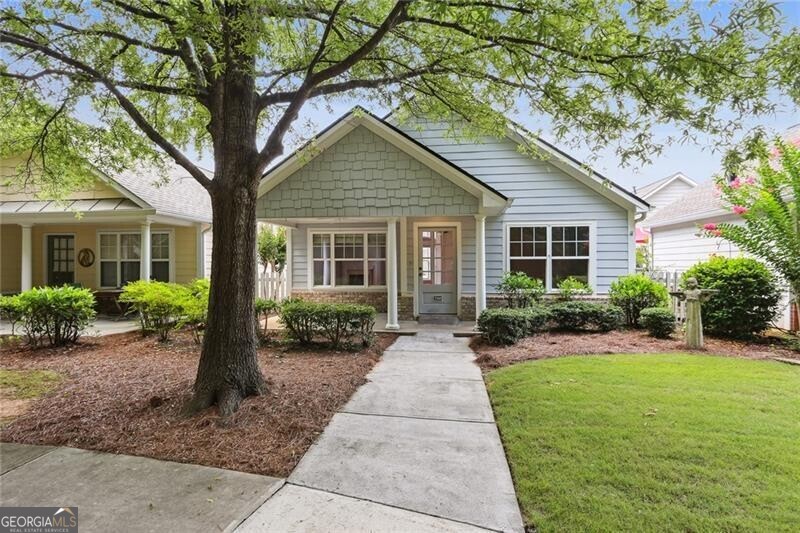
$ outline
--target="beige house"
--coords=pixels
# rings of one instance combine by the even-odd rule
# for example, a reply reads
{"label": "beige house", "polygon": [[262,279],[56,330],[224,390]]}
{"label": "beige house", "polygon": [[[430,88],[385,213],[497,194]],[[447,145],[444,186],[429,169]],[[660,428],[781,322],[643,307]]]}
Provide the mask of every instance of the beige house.
{"label": "beige house", "polygon": [[0,162],[0,294],[15,293],[36,286],[74,284],[100,291],[114,292],[131,280],[152,279],[182,283],[206,275],[210,271],[211,207],[209,194],[180,167],[169,167],[166,172],[149,167],[136,169],[112,176],[97,171],[91,186],[71,194],[66,200],[56,201],[41,197],[35,189],[12,184],[8,178],[15,173],[20,159],[7,159]]}

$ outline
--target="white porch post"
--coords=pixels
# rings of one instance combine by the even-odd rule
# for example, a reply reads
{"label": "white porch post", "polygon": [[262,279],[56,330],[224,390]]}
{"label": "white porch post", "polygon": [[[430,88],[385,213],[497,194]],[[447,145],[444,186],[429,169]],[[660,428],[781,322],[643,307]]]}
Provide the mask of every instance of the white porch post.
{"label": "white porch post", "polygon": [[141,224],[140,253],[140,280],[150,280],[151,276],[151,242],[150,221],[146,220]]}
{"label": "white porch post", "polygon": [[20,290],[25,291],[32,288],[32,224],[21,224],[21,280]]}
{"label": "white porch post", "polygon": [[385,328],[389,330],[399,330],[398,315],[398,297],[397,274],[397,218],[390,218],[387,223],[387,309],[387,322]]}
{"label": "white porch post", "polygon": [[476,227],[475,226],[476,238],[475,244],[476,248],[475,256],[476,260],[475,270],[476,274],[475,286],[476,292],[475,296],[476,314],[476,319],[486,307],[486,285],[485,262],[485,215],[475,215]]}

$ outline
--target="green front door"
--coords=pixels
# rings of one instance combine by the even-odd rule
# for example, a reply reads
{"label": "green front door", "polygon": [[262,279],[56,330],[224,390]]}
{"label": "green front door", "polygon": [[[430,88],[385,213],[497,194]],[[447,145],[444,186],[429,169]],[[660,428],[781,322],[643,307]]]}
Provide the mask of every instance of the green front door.
{"label": "green front door", "polygon": [[51,286],[57,286],[74,283],[74,236],[70,235],[47,235],[47,284]]}

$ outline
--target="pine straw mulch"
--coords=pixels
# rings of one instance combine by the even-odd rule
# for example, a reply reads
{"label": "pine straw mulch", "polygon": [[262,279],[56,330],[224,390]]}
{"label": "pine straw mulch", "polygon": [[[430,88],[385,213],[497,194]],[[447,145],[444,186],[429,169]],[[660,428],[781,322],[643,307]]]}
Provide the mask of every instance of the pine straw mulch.
{"label": "pine straw mulch", "polygon": [[471,342],[471,347],[478,355],[476,361],[484,372],[519,362],[573,355],[631,353],[664,353],[675,352],[730,356],[757,359],[782,358],[800,360],[800,353],[783,346],[779,339],[766,338],[759,342],[741,342],[705,337],[705,350],[688,350],[681,336],[675,335],[669,339],[657,339],[640,330],[623,330],[606,333],[588,333],[550,332],[526,338],[511,346],[493,346],[488,344],[480,337],[475,337]]}
{"label": "pine straw mulch", "polygon": [[181,408],[190,395],[199,356],[199,348],[187,333],[179,332],[167,343],[132,333],[84,340],[75,347],[34,349],[4,346],[0,350],[0,367],[19,369],[45,369],[55,371],[67,377],[60,387],[37,400],[20,416],[0,429],[0,442],[58,445],[205,465],[281,477],[287,476],[336,412],[365,381],[365,377],[396,335],[378,335],[373,346],[358,352],[336,352],[322,348],[302,351],[281,346],[260,348],[259,364],[268,381],[269,391],[265,396],[246,399],[230,419],[223,424],[213,407],[188,419],[181,414]]}

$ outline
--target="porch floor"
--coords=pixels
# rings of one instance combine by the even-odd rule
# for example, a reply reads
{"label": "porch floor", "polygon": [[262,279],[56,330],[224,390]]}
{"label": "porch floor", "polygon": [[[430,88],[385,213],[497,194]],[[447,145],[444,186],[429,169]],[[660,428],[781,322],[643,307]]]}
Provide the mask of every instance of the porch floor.
{"label": "porch floor", "polygon": [[[139,322],[136,320],[132,320],[124,318],[119,320],[111,319],[104,317],[99,317],[90,325],[86,328],[84,336],[102,336],[133,331],[139,329]],[[4,320],[0,322],[0,335],[11,335],[11,324]],[[16,335],[24,335],[22,325],[18,323],[15,329]]]}
{"label": "porch floor", "polygon": [[[474,329],[475,321],[460,321],[455,325],[429,324],[420,324],[414,320],[399,320],[400,330],[389,330],[385,329],[387,318],[387,313],[377,313],[374,332],[379,333],[395,333],[403,335],[414,335],[420,332],[450,332],[455,336],[471,336],[479,334]],[[272,330],[280,330],[284,329],[278,318],[275,316],[270,317],[268,327]]]}

